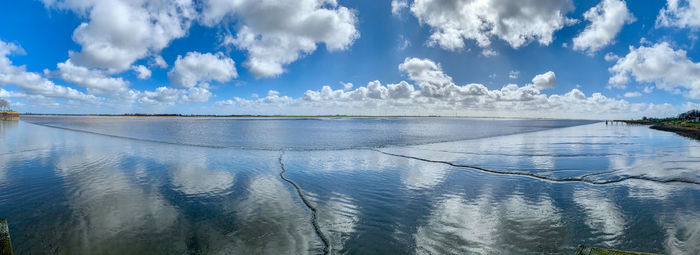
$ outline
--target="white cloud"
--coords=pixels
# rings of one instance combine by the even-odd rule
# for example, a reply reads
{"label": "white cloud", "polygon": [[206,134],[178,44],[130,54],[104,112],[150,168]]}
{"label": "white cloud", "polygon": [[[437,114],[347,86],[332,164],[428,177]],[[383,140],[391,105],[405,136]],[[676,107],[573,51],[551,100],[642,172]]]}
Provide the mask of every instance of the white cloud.
{"label": "white cloud", "polygon": [[97,104],[100,99],[92,95],[88,95],[72,88],[58,85],[55,84],[38,73],[31,72],[27,72],[25,66],[15,66],[7,56],[15,52],[24,54],[20,47],[13,44],[0,41],[0,86],[5,85],[15,85],[29,95],[56,98],[61,98],[84,101],[89,101]]}
{"label": "white cloud", "polygon": [[280,93],[278,91],[274,90],[269,90],[267,94],[268,97],[279,96]]}
{"label": "white cloud", "polygon": [[186,94],[182,96],[182,100],[185,102],[194,102],[192,103],[200,102],[204,102],[208,101],[212,94],[210,91],[204,88],[194,87],[192,87],[187,90],[187,94]]}
{"label": "white cloud", "polygon": [[409,78],[410,79],[422,83],[433,84],[431,85],[440,86],[452,83],[452,78],[443,73],[442,69],[439,64],[436,63],[429,59],[409,58],[405,58],[404,62],[399,65],[399,70],[407,73]]}
{"label": "white cloud", "polygon": [[159,87],[152,91],[140,91],[130,90],[131,95],[125,99],[136,100],[140,103],[148,105],[172,106],[178,103],[199,103],[208,101],[213,94],[208,89],[199,87],[191,87],[187,89],[178,89],[162,86],[164,87]]}
{"label": "white cloud", "polygon": [[609,52],[605,54],[604,57],[605,60],[610,62],[611,61],[615,61],[619,59],[620,57],[611,52]]}
{"label": "white cloud", "polygon": [[139,103],[150,104],[160,104],[173,105],[179,98],[182,92],[181,90],[165,87],[159,87],[152,91],[144,91],[139,99]]}
{"label": "white cloud", "polygon": [[8,91],[4,89],[0,89],[0,98],[23,98],[27,96],[25,93],[13,91]]}
{"label": "white cloud", "polygon": [[202,22],[207,25],[212,26],[220,23],[226,17],[230,17],[236,24],[236,34],[226,37],[223,44],[234,44],[237,48],[248,51],[248,59],[243,63],[255,77],[267,77],[279,75],[284,72],[283,66],[293,62],[302,56],[314,52],[319,42],[325,44],[326,49],[330,51],[347,49],[360,35],[355,26],[357,20],[354,11],[339,5],[333,0],[285,0],[281,1],[263,0],[241,0],[237,1],[217,0],[209,0],[204,3]]}
{"label": "white cloud", "polygon": [[234,61],[220,52],[215,54],[194,52],[188,52],[185,57],[179,56],[175,62],[173,69],[167,74],[173,86],[180,87],[192,87],[201,82],[207,82],[213,80],[220,82],[226,82],[238,77]]}
{"label": "white cloud", "polygon": [[482,55],[485,57],[490,57],[499,55],[497,54],[499,53],[491,49],[483,49],[482,51]]}
{"label": "white cloud", "polygon": [[520,71],[517,71],[511,70],[509,73],[508,77],[511,79],[517,79],[519,75]]}
{"label": "white cloud", "polygon": [[[85,106],[93,107],[93,111],[103,111],[107,109],[102,107],[111,107],[120,111],[131,109],[133,103],[137,102],[144,106],[172,106],[178,103],[188,103],[207,102],[212,95],[206,83],[199,83],[200,87],[192,87],[188,89],[178,89],[166,87],[159,87],[152,91],[141,91],[128,89],[128,83],[121,78],[108,77],[108,70],[102,69],[93,69],[74,65],[70,59],[65,62],[57,64],[58,69],[54,72],[44,71],[48,74],[55,74],[63,80],[85,87],[90,94],[86,94],[75,89],[55,84],[50,80],[37,73],[27,72],[25,66],[13,66],[7,55],[17,52],[21,52],[18,46],[0,41],[0,87],[7,85],[16,85],[19,91],[10,91],[0,88],[0,97],[24,99],[25,105],[43,107],[33,109],[42,111],[48,108],[65,110],[73,106],[75,111],[84,113]],[[109,98],[97,97],[91,94],[108,94]],[[58,102],[54,99],[66,99]]]}
{"label": "white cloud", "polygon": [[299,114],[339,114],[416,115],[443,114],[452,115],[456,113],[473,116],[580,118],[597,119],[604,118],[635,117],[629,114],[652,116],[662,116],[679,110],[675,107],[667,104],[660,105],[650,104],[632,104],[626,101],[607,97],[599,93],[594,93],[588,96],[578,89],[574,89],[564,94],[543,94],[537,86],[532,84],[521,86],[509,84],[499,89],[490,89],[481,84],[456,85],[451,77],[442,72],[440,65],[428,59],[408,58],[398,66],[400,70],[406,73],[410,81],[416,83],[419,89],[407,81],[385,85],[378,81],[369,82],[366,86],[360,86],[352,90],[334,89],[325,85],[319,90],[307,90],[302,97],[296,98],[281,96],[277,93],[268,93],[267,97],[250,100],[239,98],[219,101],[214,104],[220,107],[226,106],[248,114],[290,113]]}
{"label": "white cloud", "polygon": [[532,80],[533,85],[539,89],[542,90],[552,88],[556,83],[556,77],[554,72],[550,71],[547,72],[542,74],[540,74],[535,76]]}
{"label": "white cloud", "polygon": [[407,0],[392,0],[391,3],[391,7],[392,15],[398,16],[400,15],[402,10],[406,8],[408,8],[408,4]]}
{"label": "white cloud", "polygon": [[109,94],[127,91],[129,83],[121,78],[108,77],[106,73],[103,71],[95,69],[89,69],[85,67],[74,65],[70,59],[62,63],[57,64],[57,72],[61,79],[74,84],[85,87],[89,94]]}
{"label": "white cloud", "polygon": [[643,90],[645,94],[646,93],[652,93],[654,89],[654,87],[652,86],[645,86]]}
{"label": "white cloud", "polygon": [[609,69],[613,76],[609,79],[609,83],[613,86],[619,88],[624,88],[627,83],[629,83],[631,76],[636,82],[654,83],[656,88],[665,90],[671,92],[676,92],[680,89],[687,89],[688,93],[683,94],[687,97],[694,99],[700,99],[700,63],[694,62],[689,58],[684,50],[674,50],[667,42],[663,42],[650,46],[630,47],[630,52],[624,57],[619,59],[614,66]]}
{"label": "white cloud", "polygon": [[627,8],[626,3],[622,0],[603,0],[598,4],[584,13],[585,20],[592,22],[578,36],[573,39],[573,50],[585,51],[589,54],[592,54],[606,46],[611,44],[616,36],[621,30],[624,25],[634,22],[636,20],[632,14]]}
{"label": "white cloud", "polygon": [[133,66],[132,68],[138,75],[138,79],[145,80],[151,77],[152,73],[150,69],[143,65],[139,65],[137,66]]}
{"label": "white cloud", "polygon": [[624,97],[629,98],[640,97],[643,95],[639,92],[626,92],[624,95]]}
{"label": "white cloud", "polygon": [[522,0],[518,1],[506,0],[456,0],[452,1],[432,0],[416,0],[410,9],[422,24],[426,24],[432,28],[433,33],[430,37],[429,45],[437,45],[446,50],[457,50],[465,47],[464,40],[475,40],[480,47],[484,48],[490,45],[492,36],[508,42],[512,48],[518,48],[532,41],[537,41],[543,45],[549,45],[553,40],[553,33],[576,21],[565,16],[570,11],[574,9],[571,0]]}
{"label": "white cloud", "polygon": [[662,9],[660,11],[656,21],[656,27],[661,27],[695,28],[700,28],[700,0],[667,0],[667,5]]}
{"label": "white cloud", "polygon": [[164,59],[159,55],[155,55],[151,61],[150,59],[149,65],[158,67],[163,68],[167,68],[168,66],[168,65]]}
{"label": "white cloud", "polygon": [[342,85],[344,90],[350,90],[353,86],[353,84],[348,82],[349,83],[341,82],[339,83]]}
{"label": "white cloud", "polygon": [[157,54],[173,40],[185,36],[196,13],[194,3],[190,0],[180,0],[176,1],[160,0],[147,1],[143,0],[114,0],[110,1],[96,0],[43,0],[46,6],[75,11],[81,17],[85,17],[89,20],[80,24],[73,33],[73,40],[82,46],[81,52],[70,52],[70,58],[75,64],[87,67],[112,69],[121,71],[129,69],[134,62],[145,57]]}
{"label": "white cloud", "polygon": [[403,36],[400,36],[399,41],[398,50],[401,51],[405,50],[406,49],[411,46],[411,42]]}

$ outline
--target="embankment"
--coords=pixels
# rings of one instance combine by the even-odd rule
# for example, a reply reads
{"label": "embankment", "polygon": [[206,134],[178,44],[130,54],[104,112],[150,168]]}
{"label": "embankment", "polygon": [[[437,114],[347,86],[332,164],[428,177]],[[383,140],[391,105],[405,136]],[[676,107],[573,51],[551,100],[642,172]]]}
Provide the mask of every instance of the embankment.
{"label": "embankment", "polygon": [[652,125],[650,128],[658,130],[673,132],[683,136],[696,139],[700,139],[700,129],[685,127],[680,126],[658,125]]}

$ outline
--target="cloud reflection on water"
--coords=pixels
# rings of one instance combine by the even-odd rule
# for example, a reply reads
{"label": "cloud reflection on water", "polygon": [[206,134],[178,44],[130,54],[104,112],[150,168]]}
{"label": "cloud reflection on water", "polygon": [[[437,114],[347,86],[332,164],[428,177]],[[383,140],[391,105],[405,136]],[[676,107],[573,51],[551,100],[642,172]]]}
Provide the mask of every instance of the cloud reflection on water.
{"label": "cloud reflection on water", "polygon": [[467,199],[458,195],[449,195],[439,201],[429,217],[426,224],[418,227],[416,234],[414,235],[418,254],[505,253],[534,252],[558,252],[563,242],[564,232],[561,213],[548,198],[541,196],[533,200],[527,199],[520,195],[513,194],[502,201],[490,195],[490,191],[486,191],[476,199]]}

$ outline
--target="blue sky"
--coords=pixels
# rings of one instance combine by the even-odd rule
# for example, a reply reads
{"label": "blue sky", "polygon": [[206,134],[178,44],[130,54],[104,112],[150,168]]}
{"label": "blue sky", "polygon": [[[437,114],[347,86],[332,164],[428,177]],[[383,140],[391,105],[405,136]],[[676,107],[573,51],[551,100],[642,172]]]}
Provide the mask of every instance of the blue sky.
{"label": "blue sky", "polygon": [[[700,1],[625,1],[621,0],[585,1],[558,0],[513,2],[502,0],[438,0],[350,1],[308,0],[295,1],[249,0],[162,1],[122,0],[99,1],[83,0],[45,0],[41,1],[0,1],[0,97],[9,100],[18,111],[53,113],[122,113],[127,112],[245,114],[398,114],[527,117],[573,117],[582,118],[662,116],[695,108],[700,96],[700,53],[695,49],[700,21]],[[160,56],[166,64],[156,64]],[[540,74],[539,84],[532,79]]]}

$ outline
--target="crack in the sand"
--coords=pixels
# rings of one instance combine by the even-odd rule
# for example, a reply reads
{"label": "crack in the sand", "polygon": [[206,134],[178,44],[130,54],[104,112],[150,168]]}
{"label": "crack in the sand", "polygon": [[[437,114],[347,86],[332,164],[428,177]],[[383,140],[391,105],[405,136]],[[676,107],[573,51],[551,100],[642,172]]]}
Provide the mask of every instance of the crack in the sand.
{"label": "crack in the sand", "polygon": [[298,194],[298,195],[307,208],[312,212],[312,216],[311,221],[315,231],[317,235],[321,240],[324,246],[323,251],[324,254],[329,254],[330,250],[330,243],[326,236],[322,232],[318,223],[317,209],[309,202],[303,194],[300,187],[293,181],[285,177],[284,174],[287,171],[283,162],[284,151],[283,150],[278,158],[281,170],[279,175],[282,179],[289,183],[294,187]]}
{"label": "crack in the sand", "polygon": [[591,180],[586,178],[595,175],[609,173],[615,171],[601,172],[588,174],[578,177],[557,178],[538,175],[533,173],[495,170],[474,166],[453,163],[448,161],[436,160],[427,159],[413,156],[391,153],[376,149],[369,149],[386,155],[411,159],[432,163],[446,164],[455,167],[464,168],[468,168],[480,171],[494,174],[509,175],[522,176],[542,180],[554,182],[582,182],[592,184],[610,184],[632,179],[650,181],[660,183],[683,183],[700,185],[700,181],[678,178],[661,179],[645,176],[624,176],[617,179],[609,180]]}

